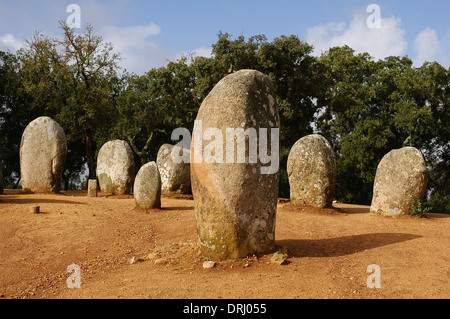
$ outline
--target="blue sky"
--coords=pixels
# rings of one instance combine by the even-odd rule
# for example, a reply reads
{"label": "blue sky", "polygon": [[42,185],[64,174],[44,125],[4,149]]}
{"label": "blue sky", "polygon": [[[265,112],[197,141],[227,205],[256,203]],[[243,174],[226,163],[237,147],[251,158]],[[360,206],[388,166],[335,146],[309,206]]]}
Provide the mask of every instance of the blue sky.
{"label": "blue sky", "polygon": [[[194,52],[198,55],[208,56],[220,30],[237,37],[242,34],[246,37],[262,33],[270,40],[277,36],[295,34],[302,40],[314,45],[316,56],[332,46],[347,44],[358,52],[369,52],[376,60],[391,55],[409,56],[418,67],[425,61],[437,61],[446,67],[450,67],[450,0],[381,1],[373,0],[368,1],[346,0],[341,1],[321,0],[316,1],[262,0],[174,0],[158,1],[118,0],[114,1],[98,0],[89,1],[31,0],[8,1],[0,0],[0,50],[9,50],[13,52],[23,44],[23,40],[32,36],[36,30],[51,36],[61,36],[57,21],[67,19],[71,13],[65,12],[69,4],[79,4],[81,25],[93,24],[96,33],[102,35],[105,41],[111,42],[124,58],[122,65],[131,72],[142,74],[151,68],[161,66],[187,52]],[[368,28],[367,19],[374,11],[366,12],[369,4],[378,4],[381,21],[379,28]]]}

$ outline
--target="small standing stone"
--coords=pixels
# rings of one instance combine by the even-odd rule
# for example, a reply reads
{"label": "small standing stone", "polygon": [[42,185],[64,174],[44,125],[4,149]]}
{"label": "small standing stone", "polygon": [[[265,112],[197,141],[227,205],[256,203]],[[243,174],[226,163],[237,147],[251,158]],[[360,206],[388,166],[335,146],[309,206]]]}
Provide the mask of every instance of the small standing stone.
{"label": "small standing stone", "polygon": [[29,207],[31,213],[32,213],[36,214],[40,212],[40,206],[34,205]]}
{"label": "small standing stone", "polygon": [[95,179],[89,179],[88,182],[88,191],[87,196],[90,197],[97,197],[97,180]]}

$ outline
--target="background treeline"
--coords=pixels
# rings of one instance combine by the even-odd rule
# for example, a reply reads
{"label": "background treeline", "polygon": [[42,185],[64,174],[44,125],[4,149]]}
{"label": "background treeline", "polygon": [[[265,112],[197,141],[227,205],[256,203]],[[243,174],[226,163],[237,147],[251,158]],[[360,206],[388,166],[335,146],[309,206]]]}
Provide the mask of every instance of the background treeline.
{"label": "background treeline", "polygon": [[391,57],[376,61],[367,53],[357,54],[349,47],[335,47],[318,57],[312,56],[312,46],[293,36],[281,36],[269,42],[263,34],[246,39],[242,36],[234,38],[228,34],[219,33],[210,58],[189,56],[170,62],[164,67],[151,69],[142,76],[129,73],[119,67],[120,55],[115,54],[112,45],[102,41],[89,25],[81,32],[75,32],[62,24],[63,39],[50,39],[38,33],[28,41],[26,46],[13,54],[0,52],[0,161],[6,187],[20,187],[19,147],[22,133],[27,124],[38,116],[45,115],[52,117],[63,126],[68,139],[68,156],[63,178],[63,189],[71,189],[87,179],[81,175],[87,162],[89,178],[96,178],[96,154],[103,143],[116,138],[128,141],[135,153],[137,167],[155,158],[159,147],[165,142],[171,143],[171,133],[174,128],[185,127],[191,131],[200,104],[216,83],[227,74],[243,68],[256,69],[266,74],[274,83],[281,119],[281,162],[280,197],[289,197],[289,186],[286,171],[287,156],[292,145],[302,136],[315,132],[322,134],[332,143],[337,157],[337,172],[336,199],[347,203],[370,204],[375,173],[379,160],[392,149],[408,145],[421,149],[427,162],[429,173],[427,204],[436,212],[450,212],[450,110],[450,71],[436,62],[425,63],[420,67],[414,67],[408,57]]}

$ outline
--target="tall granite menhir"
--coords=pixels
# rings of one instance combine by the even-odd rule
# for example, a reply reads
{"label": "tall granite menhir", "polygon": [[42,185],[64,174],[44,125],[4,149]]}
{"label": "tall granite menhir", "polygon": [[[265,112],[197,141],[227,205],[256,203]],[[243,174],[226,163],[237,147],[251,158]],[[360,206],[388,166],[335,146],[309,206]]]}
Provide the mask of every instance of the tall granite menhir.
{"label": "tall granite menhir", "polygon": [[25,129],[22,136],[20,148],[20,163],[22,190],[41,193],[51,192],[58,193],[60,190],[61,178],[67,154],[67,141],[64,131],[58,123],[49,117],[42,116],[29,123]]}
{"label": "tall granite menhir", "polygon": [[[269,135],[273,127],[277,133],[281,124],[272,84],[263,73],[253,70],[240,70],[225,77],[218,82],[201,104],[194,126],[191,144],[191,182],[197,226],[197,234],[204,255],[218,259],[237,258],[254,253],[268,253],[275,248],[275,224],[279,176],[279,171],[268,172],[262,169],[268,166],[261,162],[261,152],[255,161],[249,159],[250,142],[255,142],[252,138],[241,135],[232,139],[231,145],[226,145],[226,130],[242,129],[246,132],[253,127],[258,133],[260,128],[267,129],[267,156],[273,145],[279,145],[279,139],[273,140]],[[245,141],[246,157],[244,162],[238,160],[238,140]],[[235,152],[233,161],[225,161],[231,147]],[[279,164],[278,148],[274,154],[276,165]],[[199,140],[204,140],[199,148]],[[262,139],[260,133],[257,142]],[[214,137],[209,135],[215,133]]]}
{"label": "tall granite menhir", "polygon": [[113,140],[106,143],[100,148],[97,159],[97,171],[100,189],[102,192],[111,193],[117,195],[130,194],[134,179],[135,169],[134,157],[131,148],[126,141],[118,140]]}

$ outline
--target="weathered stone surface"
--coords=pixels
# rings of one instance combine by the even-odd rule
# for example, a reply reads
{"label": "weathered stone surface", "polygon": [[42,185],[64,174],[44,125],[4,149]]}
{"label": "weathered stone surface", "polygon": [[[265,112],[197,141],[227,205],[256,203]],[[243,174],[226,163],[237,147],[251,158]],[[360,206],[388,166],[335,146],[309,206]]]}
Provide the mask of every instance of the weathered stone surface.
{"label": "weathered stone surface", "polygon": [[20,162],[22,189],[26,191],[37,192],[53,192],[58,193],[60,190],[61,178],[67,154],[67,141],[64,131],[58,123],[49,117],[42,116],[29,123],[25,129],[22,136],[20,148]]}
{"label": "weathered stone surface", "polygon": [[142,209],[161,208],[161,180],[159,171],[155,162],[149,162],[142,166],[138,172],[135,179],[134,186],[134,195],[136,207]]}
{"label": "weathered stone surface", "polygon": [[210,268],[214,268],[216,264],[214,261],[210,260],[206,261],[204,261],[203,264],[203,268],[208,269]]}
{"label": "weathered stone surface", "polygon": [[88,182],[88,187],[87,196],[90,197],[97,197],[97,180],[95,179],[89,179]]}
{"label": "weathered stone surface", "polygon": [[125,141],[119,140],[113,140],[104,144],[99,151],[97,161],[97,168],[100,190],[103,192],[112,193],[118,195],[129,194],[134,180],[135,168],[134,157],[130,146]]}
{"label": "weathered stone surface", "polygon": [[418,199],[422,200],[426,192],[427,174],[426,163],[420,151],[413,147],[404,147],[399,149],[395,149],[386,154],[382,159],[378,165],[374,182],[374,188],[372,201],[370,209],[371,213],[379,213],[385,215],[397,215],[408,214],[411,210],[413,202]]}
{"label": "weathered stone surface", "polygon": [[163,144],[160,148],[157,154],[157,161],[156,161],[161,177],[161,194],[189,194],[191,191],[190,168],[190,163],[186,163],[182,162],[178,163],[173,160],[172,156],[172,152],[177,152],[181,155],[182,152],[187,152],[188,155],[190,151],[189,149],[184,149],[177,145]]}
{"label": "weathered stone surface", "polygon": [[273,263],[281,265],[285,264],[287,260],[287,255],[279,251],[278,251],[272,255],[270,259],[271,263]]}
{"label": "weathered stone surface", "polygon": [[[252,253],[266,253],[274,250],[276,212],[279,178],[278,165],[272,174],[262,174],[263,169],[270,165],[261,163],[261,151],[255,163],[249,160],[249,142],[254,142],[249,137],[241,138],[245,144],[245,161],[240,163],[237,159],[238,138],[233,138],[230,144],[234,151],[234,161],[225,161],[227,146],[225,137],[227,128],[233,129],[242,128],[243,130],[265,128],[268,153],[274,156],[274,162],[279,165],[278,149],[271,153],[272,146],[279,145],[278,135],[273,141],[270,135],[272,127],[279,131],[280,122],[278,110],[271,81],[261,72],[253,70],[241,70],[222,78],[201,104],[194,127],[191,146],[191,182],[197,226],[197,234],[204,255],[220,259],[243,257]],[[216,144],[219,148],[211,150],[211,143],[207,137],[199,148],[196,141],[201,140],[204,132],[209,128],[221,132],[223,139]],[[218,159],[211,161],[206,150],[213,156],[218,154]],[[258,133],[258,143],[262,135]],[[223,159],[220,149],[223,148]],[[200,163],[199,158],[205,159]]]}
{"label": "weathered stone surface", "polygon": [[292,204],[310,206],[322,208],[332,206],[336,180],[336,164],[335,155],[332,147],[328,141],[322,136],[318,134],[312,134],[303,137],[296,142],[290,151],[287,162],[287,171],[290,187],[290,197]]}

